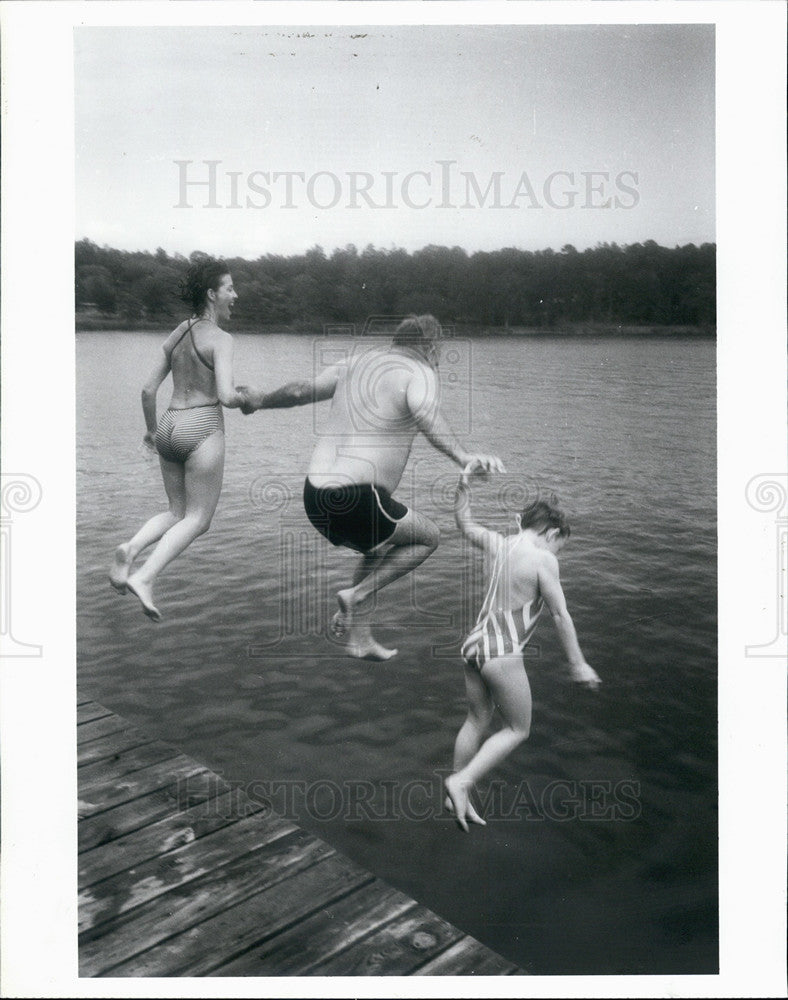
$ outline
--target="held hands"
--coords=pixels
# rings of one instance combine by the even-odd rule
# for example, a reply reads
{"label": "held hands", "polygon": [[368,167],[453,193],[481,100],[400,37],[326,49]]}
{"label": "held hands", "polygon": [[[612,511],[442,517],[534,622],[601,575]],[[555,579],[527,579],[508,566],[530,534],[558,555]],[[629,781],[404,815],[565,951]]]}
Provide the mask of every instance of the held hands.
{"label": "held hands", "polygon": [[584,660],[581,664],[571,665],[570,672],[572,681],[591,690],[596,690],[601,683],[601,680],[593,668]]}
{"label": "held hands", "polygon": [[243,397],[243,401],[240,406],[241,412],[246,415],[249,415],[256,411],[257,408],[254,404],[254,391],[250,387],[243,385],[234,387],[236,392]]}
{"label": "held hands", "polygon": [[460,479],[461,484],[467,485],[469,480],[473,476],[477,476],[484,479],[492,472],[501,473],[505,473],[506,470],[502,462],[496,455],[476,454],[471,456],[469,460],[463,469]]}

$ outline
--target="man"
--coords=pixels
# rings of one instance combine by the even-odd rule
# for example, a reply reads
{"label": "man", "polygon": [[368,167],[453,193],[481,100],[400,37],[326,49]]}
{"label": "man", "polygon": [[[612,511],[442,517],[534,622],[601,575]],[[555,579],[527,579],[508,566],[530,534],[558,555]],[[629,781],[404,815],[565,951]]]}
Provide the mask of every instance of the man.
{"label": "man", "polygon": [[304,489],[304,505],[309,520],[329,541],[358,551],[363,555],[351,585],[337,592],[338,610],[331,622],[332,634],[346,641],[347,654],[364,659],[387,660],[398,651],[381,646],[373,637],[365,615],[371,608],[377,591],[412,571],[438,547],[439,529],[432,521],[393,498],[408,460],[415,435],[419,432],[438,450],[464,468],[481,472],[504,471],[498,457],[466,452],[440,413],[437,374],[440,327],[433,315],[408,317],[399,324],[389,350],[371,350],[350,361],[325,368],[313,381],[292,382],[270,393],[239,386],[248,399],[243,412],[308,404],[331,398],[332,404],[311,458]]}

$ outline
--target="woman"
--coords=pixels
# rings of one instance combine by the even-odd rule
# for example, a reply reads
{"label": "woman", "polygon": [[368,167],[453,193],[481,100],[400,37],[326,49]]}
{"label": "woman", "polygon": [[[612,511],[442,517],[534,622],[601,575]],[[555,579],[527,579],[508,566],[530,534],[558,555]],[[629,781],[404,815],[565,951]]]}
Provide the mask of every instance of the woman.
{"label": "woman", "polygon": [[[117,547],[110,573],[110,584],[121,593],[130,590],[139,600],[146,615],[157,623],[163,617],[153,603],[153,587],[158,574],[197,537],[208,530],[221,492],[225,446],[222,406],[238,408],[246,399],[233,385],[233,338],[217,325],[228,320],[237,297],[226,262],[208,258],[191,265],[182,287],[182,299],[193,306],[193,318],[179,325],[166,340],[161,354],[142,391],[142,404],[147,430],[143,440],[146,447],[157,450],[170,509],[151,518],[130,541]],[[174,387],[169,407],[156,424],[156,391],[171,371]],[[153,543],[158,543],[144,565],[132,572],[132,566],[139,553]]]}

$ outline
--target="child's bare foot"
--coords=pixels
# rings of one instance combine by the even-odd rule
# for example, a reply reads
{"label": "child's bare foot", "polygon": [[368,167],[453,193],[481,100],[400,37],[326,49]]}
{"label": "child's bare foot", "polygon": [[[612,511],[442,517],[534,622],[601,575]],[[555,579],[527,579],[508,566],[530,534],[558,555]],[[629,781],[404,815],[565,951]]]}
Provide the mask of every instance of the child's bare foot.
{"label": "child's bare foot", "polygon": [[127,581],[129,573],[133,560],[130,556],[127,544],[120,544],[115,551],[109,574],[109,580],[112,587],[121,593],[125,593],[127,588]]}
{"label": "child's bare foot", "polygon": [[458,825],[466,832],[468,832],[468,821],[480,825],[486,825],[486,821],[477,813],[469,798],[469,787],[461,782],[457,774],[453,774],[446,778],[444,784],[447,794],[446,808],[449,812],[453,812]]}
{"label": "child's bare foot", "polygon": [[152,589],[150,585],[138,580],[127,579],[126,585],[128,590],[137,597],[142,606],[142,609],[146,616],[158,624],[162,619],[162,615],[153,603],[153,598]]}

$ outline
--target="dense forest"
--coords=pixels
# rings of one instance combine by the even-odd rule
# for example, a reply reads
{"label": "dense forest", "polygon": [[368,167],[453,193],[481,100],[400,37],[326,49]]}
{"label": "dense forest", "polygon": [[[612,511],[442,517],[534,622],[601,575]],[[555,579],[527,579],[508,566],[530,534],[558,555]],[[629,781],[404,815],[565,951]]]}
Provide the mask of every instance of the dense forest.
{"label": "dense forest", "polygon": [[[693,328],[712,333],[716,320],[715,244],[687,245],[670,249],[648,241],[625,246],[604,243],[580,252],[568,244],[560,250],[525,251],[511,248],[470,254],[458,247],[429,246],[414,252],[347,246],[328,255],[318,246],[299,256],[266,255],[252,261],[239,258],[227,259],[239,297],[233,316],[233,329],[312,329],[325,323],[360,323],[369,317],[431,312],[442,322],[484,330],[528,329],[568,331],[603,326]],[[75,284],[77,327],[85,329],[167,326],[183,316],[186,308],[179,298],[178,287],[189,261],[181,255],[170,256],[160,248],[153,253],[120,251],[82,239],[75,244]]]}

